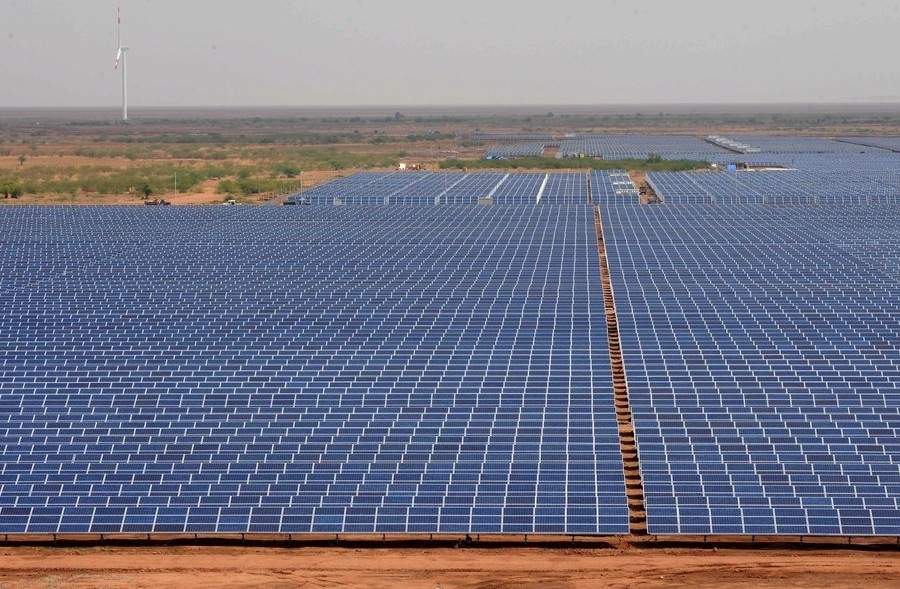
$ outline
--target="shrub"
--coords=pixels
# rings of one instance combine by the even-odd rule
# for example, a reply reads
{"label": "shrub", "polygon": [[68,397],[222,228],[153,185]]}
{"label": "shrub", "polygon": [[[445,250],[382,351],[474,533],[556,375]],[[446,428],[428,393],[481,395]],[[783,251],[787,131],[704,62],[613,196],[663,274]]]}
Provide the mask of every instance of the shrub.
{"label": "shrub", "polygon": [[17,198],[22,195],[24,190],[22,186],[18,181],[9,179],[10,180],[0,180],[0,194],[4,198]]}

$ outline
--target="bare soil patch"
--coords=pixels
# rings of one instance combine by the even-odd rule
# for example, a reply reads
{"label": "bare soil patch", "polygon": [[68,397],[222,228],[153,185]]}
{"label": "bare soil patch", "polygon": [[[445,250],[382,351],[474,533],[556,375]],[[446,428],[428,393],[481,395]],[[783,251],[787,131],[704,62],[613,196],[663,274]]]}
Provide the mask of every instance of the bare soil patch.
{"label": "bare soil patch", "polygon": [[39,166],[62,168],[76,167],[83,168],[102,167],[116,169],[125,169],[133,165],[132,161],[123,157],[90,157],[69,155],[55,156],[26,155],[26,161],[20,164],[18,156],[0,156],[0,170],[16,170]]}
{"label": "bare soil patch", "polygon": [[872,589],[900,587],[900,560],[893,552],[744,550],[573,548],[490,547],[462,548],[314,548],[163,547],[137,548],[68,548],[20,547],[0,549],[0,587],[12,589],[45,587],[98,588],[130,587],[152,589],[187,586],[197,589],[260,587],[327,587],[405,589],[459,588],[480,589],[592,589],[598,587],[684,588],[861,587]]}

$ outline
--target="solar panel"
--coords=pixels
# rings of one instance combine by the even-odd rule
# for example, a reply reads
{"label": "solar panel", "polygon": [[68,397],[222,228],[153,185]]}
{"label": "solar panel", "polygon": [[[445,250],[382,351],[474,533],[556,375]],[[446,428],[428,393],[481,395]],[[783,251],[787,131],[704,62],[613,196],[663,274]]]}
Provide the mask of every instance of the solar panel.
{"label": "solar panel", "polygon": [[552,140],[555,137],[551,134],[474,134],[470,138],[475,141],[519,142],[528,141],[535,142]]}
{"label": "solar panel", "polygon": [[874,152],[884,151],[876,147],[856,145],[848,142],[836,140],[832,138],[805,136],[776,136],[754,135],[741,135],[739,136],[729,136],[730,139],[757,147],[764,153],[777,153],[788,154],[792,153],[823,154]]}
{"label": "solar panel", "polygon": [[724,166],[731,164],[746,164],[756,167],[775,167],[793,169],[810,172],[828,173],[849,172],[857,174],[869,172],[883,172],[896,171],[900,163],[900,155],[887,152],[875,153],[838,153],[818,154],[802,153],[768,154],[734,154],[727,156],[718,156],[707,160]]}
{"label": "solar panel", "polygon": [[711,135],[706,137],[706,141],[725,148],[730,151],[744,154],[751,153],[761,153],[761,148],[738,141],[734,140],[730,138],[717,135]]}
{"label": "solar panel", "polygon": [[602,206],[603,226],[643,480],[650,534],[899,535],[900,527],[900,308],[897,304],[900,222],[896,205],[777,207],[760,205],[667,205],[653,206]]}
{"label": "solar panel", "polygon": [[561,204],[587,204],[589,199],[589,194],[587,178],[584,174],[578,174],[552,173],[548,175],[546,187],[541,195],[540,203],[545,204],[554,205]]}
{"label": "solar panel", "polygon": [[575,157],[582,154],[588,157],[601,157],[607,160],[634,159],[646,159],[652,154],[660,155],[664,159],[695,159],[701,161],[730,154],[728,150],[693,136],[681,135],[629,135],[577,135],[561,142],[557,157]]}
{"label": "solar panel", "polygon": [[588,204],[588,187],[584,173],[556,173],[548,174],[493,172],[464,173],[445,172],[357,173],[288,197],[289,204],[330,205],[432,205],[467,204]]}
{"label": "solar panel", "polygon": [[507,146],[492,146],[486,150],[486,156],[488,159],[522,157],[542,157],[545,147],[558,146],[560,143],[542,142],[537,142],[523,143]]}
{"label": "solar panel", "polygon": [[594,170],[590,173],[592,201],[594,203],[602,203],[612,201],[616,202],[638,204],[639,192],[627,172],[620,170]]}
{"label": "solar panel", "polygon": [[648,182],[665,203],[721,204],[742,203],[786,205],[819,204],[888,204],[900,202],[900,174],[895,171],[845,171],[839,172],[781,170],[777,171],[732,171],[715,173],[669,172],[654,172],[647,175]]}
{"label": "solar panel", "polygon": [[548,175],[543,173],[515,173],[508,176],[494,191],[491,195],[492,201],[497,204],[536,204],[548,180]]}
{"label": "solar panel", "polygon": [[900,137],[842,137],[837,139],[839,141],[854,144],[866,147],[873,147],[894,152],[900,152]]}
{"label": "solar panel", "polygon": [[[2,207],[0,215],[0,533],[394,533],[433,532],[611,534],[628,532],[628,511],[615,414],[593,214],[591,207],[484,206],[432,207]],[[358,181],[384,185],[385,177],[365,176]]]}

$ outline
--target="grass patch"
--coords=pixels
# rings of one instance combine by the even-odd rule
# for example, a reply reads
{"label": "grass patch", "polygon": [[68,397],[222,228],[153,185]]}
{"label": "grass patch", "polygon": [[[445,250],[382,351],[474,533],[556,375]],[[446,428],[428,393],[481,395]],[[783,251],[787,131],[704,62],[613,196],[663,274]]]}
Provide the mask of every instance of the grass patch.
{"label": "grass patch", "polygon": [[298,189],[297,181],[254,178],[240,178],[236,180],[227,179],[220,181],[217,187],[217,193],[229,196],[249,196],[269,193],[276,194]]}
{"label": "grass patch", "polygon": [[19,183],[26,194],[78,193],[107,194],[138,193],[143,192],[143,187],[148,186],[152,194],[163,194],[174,186],[174,173],[178,173],[178,186],[180,191],[190,191],[206,180],[235,174],[235,167],[210,165],[196,166],[181,166],[173,164],[154,164],[147,166],[137,166],[121,169],[104,166],[54,168],[46,166],[37,166],[15,171],[14,177],[1,179]]}

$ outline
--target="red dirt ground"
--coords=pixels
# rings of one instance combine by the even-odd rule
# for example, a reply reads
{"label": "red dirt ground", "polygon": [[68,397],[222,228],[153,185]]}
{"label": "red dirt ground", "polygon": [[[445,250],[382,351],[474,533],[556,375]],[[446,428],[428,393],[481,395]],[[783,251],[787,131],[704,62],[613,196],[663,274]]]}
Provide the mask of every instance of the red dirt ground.
{"label": "red dirt ground", "polygon": [[870,552],[862,550],[702,549],[581,548],[497,547],[452,548],[368,547],[187,547],[155,546],[128,548],[99,546],[74,548],[0,546],[0,589],[48,588],[156,588],[189,586],[195,589],[322,587],[405,589],[571,589],[639,587],[645,589],[666,587],[699,589],[825,587],[880,589],[900,587],[900,554],[893,550]]}

